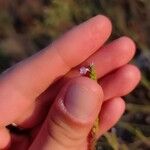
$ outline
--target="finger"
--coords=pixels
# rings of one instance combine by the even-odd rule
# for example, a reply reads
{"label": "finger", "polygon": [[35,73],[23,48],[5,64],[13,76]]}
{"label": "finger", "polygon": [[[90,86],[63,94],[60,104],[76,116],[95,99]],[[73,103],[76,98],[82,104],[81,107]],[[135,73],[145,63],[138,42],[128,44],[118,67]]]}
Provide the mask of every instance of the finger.
{"label": "finger", "polygon": [[101,109],[99,116],[100,120],[100,124],[98,136],[100,137],[102,135],[117,123],[120,118],[125,110],[125,104],[124,100],[120,97],[116,98],[114,98],[104,102]]}
{"label": "finger", "polygon": [[1,128],[0,131],[0,149],[4,149],[4,148],[8,147],[9,143],[10,145],[11,138],[9,132],[6,128]]}
{"label": "finger", "polygon": [[74,149],[86,149],[87,147],[87,138],[92,126],[93,126],[93,123],[96,118],[98,114],[103,100],[103,96],[102,91],[99,85],[94,81],[87,78],[81,77],[83,78],[78,78],[73,80],[62,90],[60,94],[57,98],[49,113],[48,117],[45,122],[41,130],[36,139],[31,146],[30,150],[35,149],[42,149],[43,147],[46,149],[55,149],[59,150],[59,149],[63,150],[63,149],[67,150]]}
{"label": "finger", "polygon": [[116,40],[115,40],[111,43],[102,48],[94,54],[93,55],[92,57],[85,62],[85,65],[91,63],[89,62],[93,62],[97,71],[97,77],[100,78],[114,70],[115,70],[120,67],[128,63],[133,57],[135,53],[136,48],[134,43],[133,40],[128,37],[122,37]]}
{"label": "finger", "polygon": [[[99,78],[124,65],[129,62],[134,55],[135,51],[135,45],[133,41],[130,38],[126,37],[122,37],[118,39],[113,41],[102,48],[93,55],[87,60],[78,67],[68,73],[64,79],[58,82],[49,88],[46,92],[41,95],[33,106],[20,118],[17,121],[17,123],[26,128],[31,127],[37,124],[42,120],[44,119],[44,115],[48,110],[50,103],[51,103],[50,100],[54,99],[55,96],[59,91],[63,85],[67,82],[66,79],[75,77],[80,76],[79,72],[79,68],[82,66],[86,65],[93,61],[94,61],[94,65],[96,66],[96,70],[98,77]],[[125,81],[126,84],[118,84],[122,82],[117,82],[117,80],[113,81],[113,84],[111,83],[111,79],[108,81],[109,85],[108,86],[104,85],[105,99],[109,99],[109,98],[122,96],[124,95],[124,89],[127,95],[131,90],[133,90],[136,85],[139,81],[138,77],[139,73],[136,68],[135,70],[132,66],[133,71],[131,71],[131,73],[133,72],[133,76],[128,76],[128,80],[126,80],[127,76],[129,72],[126,73],[125,71],[121,71],[120,76],[118,72],[116,76],[116,80],[118,77],[120,81]],[[134,77],[134,73],[135,75],[137,71],[137,78]],[[112,86],[116,84],[117,89],[116,89]],[[112,90],[108,91],[107,87]],[[105,76],[104,78],[104,82],[107,78],[107,75],[105,80]],[[107,96],[107,92],[110,92],[109,93],[108,97]],[[102,81],[103,82],[101,79],[100,81],[100,85]],[[122,89],[123,91],[119,90],[118,89]],[[46,109],[42,110],[44,109],[42,108],[48,108]],[[129,88],[128,84],[130,84]],[[128,71],[128,69],[125,69],[126,70]],[[29,119],[26,118],[31,118]],[[29,120],[27,121],[24,120]]]}
{"label": "finger", "polygon": [[111,30],[111,24],[109,20],[103,16],[99,15],[95,17],[74,28],[56,41],[51,45],[39,53],[27,59],[20,64],[16,65],[10,72],[2,76],[3,81],[5,79],[9,80],[9,84],[15,87],[20,93],[34,96],[34,98],[39,95],[39,93],[43,92],[54,80],[63,75],[67,72],[73,67],[79,64],[86,59],[93,53],[106,41],[110,34]]}
{"label": "finger", "polygon": [[6,125],[13,121],[17,116],[19,114],[27,109],[39,94],[40,94],[56,79],[63,75],[67,72],[73,67],[77,65],[83,61],[87,58],[99,48],[106,40],[109,36],[111,31],[111,24],[109,20],[103,16],[99,15],[95,17],[80,25],[73,29],[44,50],[39,53],[20,63],[3,74],[0,79],[0,87],[1,91],[0,96],[1,103],[0,108],[0,125]]}
{"label": "finger", "polygon": [[139,69],[136,66],[132,65],[126,65],[122,67],[114,72],[113,72],[100,80],[99,82],[102,87],[104,94],[104,100],[107,100],[114,97],[118,97],[127,95],[129,93],[136,87],[140,80],[141,76]]}
{"label": "finger", "polygon": [[92,63],[93,63],[96,69],[98,79],[106,75],[112,71],[128,63],[133,57],[135,53],[136,48],[135,44],[132,39],[131,39],[128,37],[121,37],[117,39],[108,44],[101,48],[97,51],[91,56],[86,60],[74,69],[67,74],[67,77],[71,78],[72,77],[76,77],[80,75],[79,72],[79,68],[84,66],[88,66]]}

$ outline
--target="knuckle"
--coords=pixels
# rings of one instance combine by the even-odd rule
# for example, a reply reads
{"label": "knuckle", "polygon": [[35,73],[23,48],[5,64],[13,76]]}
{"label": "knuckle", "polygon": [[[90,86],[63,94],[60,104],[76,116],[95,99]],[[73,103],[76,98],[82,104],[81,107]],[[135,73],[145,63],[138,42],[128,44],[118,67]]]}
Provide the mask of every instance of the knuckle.
{"label": "knuckle", "polygon": [[48,123],[47,124],[47,128],[49,136],[56,142],[60,145],[66,148],[70,147],[74,147],[80,145],[85,141],[86,137],[86,136],[82,134],[78,134],[80,133],[76,131],[71,127],[65,123],[60,120],[56,119],[56,117],[51,116],[49,119]]}

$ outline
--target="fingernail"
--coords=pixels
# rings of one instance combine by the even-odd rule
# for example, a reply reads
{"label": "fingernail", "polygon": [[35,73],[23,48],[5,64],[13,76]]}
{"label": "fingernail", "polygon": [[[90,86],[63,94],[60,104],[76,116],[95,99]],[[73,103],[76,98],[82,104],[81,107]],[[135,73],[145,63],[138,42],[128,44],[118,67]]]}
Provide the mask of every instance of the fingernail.
{"label": "fingernail", "polygon": [[93,115],[91,114],[95,113],[97,106],[100,103],[98,102],[100,99],[99,94],[95,92],[98,92],[98,89],[97,91],[93,91],[93,84],[92,87],[79,83],[74,83],[76,84],[71,84],[68,88],[67,92],[65,96],[64,104],[68,112],[72,115],[78,119],[86,119],[86,121],[89,117],[89,115]]}

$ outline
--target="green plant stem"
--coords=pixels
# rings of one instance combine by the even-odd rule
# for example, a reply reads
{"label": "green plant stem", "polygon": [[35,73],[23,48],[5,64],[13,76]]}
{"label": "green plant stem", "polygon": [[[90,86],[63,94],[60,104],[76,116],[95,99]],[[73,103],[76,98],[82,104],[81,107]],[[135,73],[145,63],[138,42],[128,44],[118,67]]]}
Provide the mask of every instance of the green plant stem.
{"label": "green plant stem", "polygon": [[[92,138],[90,142],[91,142],[90,145],[90,150],[95,150],[96,148],[97,137],[97,133],[99,129],[99,118],[97,117],[91,130],[91,137],[92,135],[91,139]],[[91,64],[89,69],[90,71],[90,76],[89,74],[90,79],[92,79],[96,81],[97,81],[97,77],[95,68],[93,64]]]}

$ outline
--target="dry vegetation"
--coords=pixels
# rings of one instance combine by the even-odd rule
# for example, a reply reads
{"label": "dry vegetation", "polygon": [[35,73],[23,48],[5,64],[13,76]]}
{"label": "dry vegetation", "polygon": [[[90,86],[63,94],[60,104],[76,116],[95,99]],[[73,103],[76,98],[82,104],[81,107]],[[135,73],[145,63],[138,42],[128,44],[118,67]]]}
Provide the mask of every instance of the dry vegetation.
{"label": "dry vegetation", "polygon": [[142,80],[139,86],[130,95],[126,97],[127,105],[126,112],[118,124],[111,131],[104,135],[102,139],[98,141],[97,150],[143,150],[150,149],[150,84],[150,37],[149,39],[150,31],[150,0],[66,0],[62,1],[56,0],[0,0],[0,72],[17,62],[29,56],[47,45],[65,31],[77,24],[99,13],[109,16],[114,25],[112,39],[116,38],[122,35],[127,35],[131,37],[136,41],[137,47],[137,52],[133,62],[138,65],[142,72]]}

